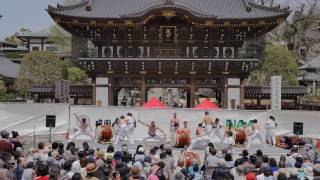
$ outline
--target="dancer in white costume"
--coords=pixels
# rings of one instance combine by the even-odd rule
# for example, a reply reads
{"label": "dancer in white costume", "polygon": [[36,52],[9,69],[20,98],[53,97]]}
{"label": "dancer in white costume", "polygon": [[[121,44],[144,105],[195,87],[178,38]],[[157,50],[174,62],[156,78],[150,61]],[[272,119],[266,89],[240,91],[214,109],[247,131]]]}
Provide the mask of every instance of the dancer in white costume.
{"label": "dancer in white costume", "polygon": [[196,147],[202,147],[208,144],[211,140],[209,136],[206,132],[205,128],[202,127],[202,123],[200,123],[199,122],[198,127],[196,130],[196,137],[194,137],[191,141],[190,145],[188,149],[190,150],[195,148]]}
{"label": "dancer in white costume", "polygon": [[223,126],[220,123],[219,118],[216,118],[215,122],[212,123],[212,130],[210,136],[210,137],[213,141],[216,135],[220,140],[220,142],[222,142],[224,138],[223,135],[223,133],[221,133],[221,130],[223,130]]}
{"label": "dancer in white costume", "polygon": [[119,122],[120,128],[115,140],[114,144],[116,145],[118,144],[120,140],[125,140],[123,139],[127,138],[131,144],[135,144],[134,143],[130,136],[131,134],[127,131],[130,129],[128,125],[128,120],[123,117],[125,116],[121,116],[119,120]]}
{"label": "dancer in white costume", "polygon": [[114,141],[117,136],[120,130],[120,127],[119,118],[116,118],[114,122],[112,124],[113,136]]}
{"label": "dancer in white costume", "polygon": [[234,145],[235,145],[235,142],[233,137],[233,133],[232,131],[228,131],[227,133],[226,131],[225,137],[223,141],[224,147],[227,152],[232,154],[232,150]]}
{"label": "dancer in white costume", "polygon": [[273,145],[274,146],[276,142],[275,137],[275,131],[278,125],[275,121],[275,118],[273,116],[269,116],[269,117],[265,125],[266,131],[266,143],[269,144]]}
{"label": "dancer in white costume", "polygon": [[205,126],[206,134],[207,132],[208,136],[210,136],[212,131],[212,126],[213,120],[210,116],[208,111],[206,111],[202,121],[202,124],[206,125]]}
{"label": "dancer in white costume", "polygon": [[257,139],[260,141],[260,144],[263,144],[263,139],[261,135],[261,131],[259,125],[258,126],[258,122],[256,119],[254,120],[253,121],[252,129],[253,133],[248,137],[248,141],[247,148],[250,148],[251,145],[254,140]]}
{"label": "dancer in white costume", "polygon": [[154,120],[153,122],[152,120],[150,125],[143,122],[139,120],[137,121],[139,122],[143,125],[147,127],[148,127],[148,136],[143,139],[143,142],[150,139],[154,139],[158,140],[162,142],[165,142],[165,139],[162,138],[156,134],[157,129],[158,130],[166,137],[166,136],[165,132],[156,126]]}
{"label": "dancer in white costume", "polygon": [[136,121],[130,112],[128,112],[127,115],[126,119],[127,121],[127,130],[130,135],[132,135],[136,125]]}
{"label": "dancer in white costume", "polygon": [[71,140],[72,141],[74,140],[79,136],[83,134],[90,137],[93,142],[94,140],[94,138],[88,129],[89,128],[93,133],[92,127],[91,129],[89,117],[84,115],[78,116],[75,114],[74,115],[76,118],[79,124],[79,128],[77,132],[75,134]]}

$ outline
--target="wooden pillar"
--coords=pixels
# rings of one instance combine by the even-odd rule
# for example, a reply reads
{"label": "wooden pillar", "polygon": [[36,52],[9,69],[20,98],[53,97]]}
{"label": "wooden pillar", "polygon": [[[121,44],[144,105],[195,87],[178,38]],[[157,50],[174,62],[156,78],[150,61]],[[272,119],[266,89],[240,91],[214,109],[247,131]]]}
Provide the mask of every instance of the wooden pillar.
{"label": "wooden pillar", "polygon": [[190,80],[190,86],[191,84],[190,89],[190,108],[193,108],[195,105],[195,93],[196,89],[195,80],[196,79],[192,78]]}
{"label": "wooden pillar", "polygon": [[223,84],[223,107],[224,109],[228,109],[228,80],[227,75],[224,79]]}
{"label": "wooden pillar", "polygon": [[99,44],[97,47],[98,47],[98,57],[101,58],[102,56],[102,45]]}
{"label": "wooden pillar", "polygon": [[243,109],[244,109],[245,92],[244,81],[244,80],[242,77],[240,80],[240,108]]}
{"label": "wooden pillar", "polygon": [[41,38],[41,51],[44,51],[44,40],[45,39]]}
{"label": "wooden pillar", "polygon": [[96,105],[96,88],[95,81],[92,86],[92,96],[91,103],[92,105]]}
{"label": "wooden pillar", "polygon": [[30,38],[28,38],[27,41],[27,47],[29,53],[31,51],[30,46]]}
{"label": "wooden pillar", "polygon": [[261,104],[261,100],[260,95],[258,95],[257,100],[257,108],[260,109]]}
{"label": "wooden pillar", "polygon": [[146,101],[146,87],[145,78],[143,75],[141,78],[141,88],[140,86],[141,90],[141,102],[142,104],[141,105],[145,103]]}
{"label": "wooden pillar", "polygon": [[113,101],[114,103],[114,92],[112,87],[113,85],[113,79],[114,78],[110,77],[108,79],[108,106],[112,106],[114,105]]}

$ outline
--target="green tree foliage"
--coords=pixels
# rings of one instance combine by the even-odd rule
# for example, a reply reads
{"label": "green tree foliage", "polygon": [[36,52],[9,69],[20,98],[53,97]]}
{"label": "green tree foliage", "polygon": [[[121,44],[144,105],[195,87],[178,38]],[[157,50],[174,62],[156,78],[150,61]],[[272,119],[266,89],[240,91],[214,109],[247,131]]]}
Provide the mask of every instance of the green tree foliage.
{"label": "green tree foliage", "polygon": [[71,51],[71,34],[66,31],[63,29],[58,25],[55,25],[50,28],[49,39],[51,41],[55,44],[59,45],[62,53],[70,53]]}
{"label": "green tree foliage", "polygon": [[277,46],[267,45],[265,49],[263,54],[263,58],[260,63],[260,67],[256,70],[251,73],[249,83],[257,85],[267,85],[264,83],[272,81],[271,80],[270,76],[274,76],[281,75],[282,77],[283,85],[288,85],[293,86],[298,85],[298,81],[297,77],[298,73],[298,66],[296,58],[292,55],[288,49],[282,46]]}
{"label": "green tree foliage", "polygon": [[31,33],[32,31],[26,28],[22,28],[18,31],[20,32],[17,32],[10,36],[5,38],[5,42],[16,44],[18,45],[22,45],[23,42],[18,38],[19,35],[24,34]]}
{"label": "green tree foliage", "polygon": [[71,83],[72,84],[81,84],[85,83],[86,79],[87,81],[88,76],[85,71],[77,67],[72,67],[68,68],[68,79]]}
{"label": "green tree foliage", "polygon": [[5,82],[3,81],[1,77],[0,78],[0,102],[4,102],[10,100],[8,99],[13,99],[14,97],[15,96],[11,93],[7,92],[7,90],[5,86]]}
{"label": "green tree foliage", "polygon": [[37,52],[33,52],[26,55],[23,59],[15,84],[16,89],[22,94],[20,95],[25,95],[30,88],[32,84],[46,85],[55,83],[56,80],[65,79],[67,76],[67,70],[65,64],[61,61],[54,55],[48,52],[38,51]]}

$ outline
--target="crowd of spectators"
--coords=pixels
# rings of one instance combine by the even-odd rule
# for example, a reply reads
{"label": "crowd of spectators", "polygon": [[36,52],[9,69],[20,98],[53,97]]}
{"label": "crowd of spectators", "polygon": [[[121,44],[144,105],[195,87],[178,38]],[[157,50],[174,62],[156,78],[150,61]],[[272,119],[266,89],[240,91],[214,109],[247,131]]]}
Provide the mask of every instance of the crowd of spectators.
{"label": "crowd of spectators", "polygon": [[[206,179],[223,180],[287,180],[291,180],[320,179],[320,161],[310,144],[306,144],[303,148],[293,147],[288,155],[282,155],[278,160],[263,153],[262,149],[253,154],[249,154],[247,150],[243,150],[240,155],[232,154],[225,151],[218,151],[211,142],[206,149],[204,158],[200,159],[188,159],[181,154],[188,149],[182,149],[180,156],[173,156],[173,151],[162,144],[158,147],[151,148],[147,153],[143,145],[137,145],[135,152],[130,153],[128,146],[124,144],[116,151],[112,144],[108,146],[106,151],[91,148],[88,142],[83,142],[82,146],[78,148],[74,142],[68,142],[65,147],[64,143],[54,142],[47,147],[44,143],[38,143],[38,147],[30,151],[25,150],[20,142],[18,132],[12,132],[12,138],[5,130],[1,131],[0,148],[0,180],[79,180],[168,180],[202,180]],[[190,161],[187,166],[185,161]]]}

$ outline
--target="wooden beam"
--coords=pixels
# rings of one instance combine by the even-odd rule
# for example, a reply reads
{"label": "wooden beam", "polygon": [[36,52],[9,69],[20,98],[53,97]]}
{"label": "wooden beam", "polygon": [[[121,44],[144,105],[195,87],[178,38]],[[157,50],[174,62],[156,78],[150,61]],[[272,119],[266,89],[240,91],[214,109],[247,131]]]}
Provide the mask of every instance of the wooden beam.
{"label": "wooden beam", "polygon": [[224,79],[223,94],[223,108],[227,109],[228,107],[228,78],[226,75]]}
{"label": "wooden beam", "polygon": [[141,88],[140,86],[141,90],[141,98],[142,104],[146,102],[146,87],[145,78],[143,75],[141,78]]}
{"label": "wooden beam", "polygon": [[244,80],[242,77],[240,80],[240,108],[243,109],[244,107],[244,99],[245,95],[244,88],[245,90],[244,85]]}
{"label": "wooden beam", "polygon": [[193,108],[195,105],[195,93],[196,89],[195,80],[196,79],[192,78],[190,80],[190,108]]}
{"label": "wooden beam", "polygon": [[112,87],[113,85],[113,79],[112,77],[108,77],[108,106],[113,106],[114,104],[113,105],[114,99],[114,92]]}

